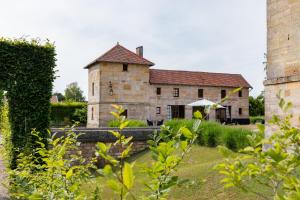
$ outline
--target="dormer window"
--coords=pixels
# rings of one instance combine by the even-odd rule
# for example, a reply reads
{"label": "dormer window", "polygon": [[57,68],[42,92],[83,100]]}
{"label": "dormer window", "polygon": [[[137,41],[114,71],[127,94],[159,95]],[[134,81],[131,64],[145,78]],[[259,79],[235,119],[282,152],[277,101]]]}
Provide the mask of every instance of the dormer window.
{"label": "dormer window", "polygon": [[126,71],[128,71],[128,64],[123,64],[123,69],[124,73]]}

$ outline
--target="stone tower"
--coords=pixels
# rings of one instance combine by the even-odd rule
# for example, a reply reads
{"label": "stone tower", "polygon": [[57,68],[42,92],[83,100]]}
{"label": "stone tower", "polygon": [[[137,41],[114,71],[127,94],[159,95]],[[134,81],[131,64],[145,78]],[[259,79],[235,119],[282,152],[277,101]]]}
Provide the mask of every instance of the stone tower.
{"label": "stone tower", "polygon": [[[272,115],[277,114],[283,114],[278,105],[278,100],[276,97],[280,90],[282,95],[287,101],[291,101],[293,103],[293,107],[292,111],[295,117],[293,120],[293,124],[299,127],[298,117],[300,114],[300,0],[267,0],[267,69],[266,67],[267,75],[265,82],[265,109],[266,109],[265,113],[267,121],[271,119]],[[269,127],[266,134],[270,133],[271,127]]]}

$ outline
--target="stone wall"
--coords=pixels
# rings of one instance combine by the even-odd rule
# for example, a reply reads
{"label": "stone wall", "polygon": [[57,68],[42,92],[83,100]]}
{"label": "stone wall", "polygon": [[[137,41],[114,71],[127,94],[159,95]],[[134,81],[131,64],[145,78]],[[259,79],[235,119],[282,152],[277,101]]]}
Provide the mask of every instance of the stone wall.
{"label": "stone wall", "polygon": [[[79,136],[78,141],[80,144],[79,149],[86,160],[89,161],[93,158],[95,158],[96,146],[97,142],[102,142],[108,144],[115,143],[116,139],[112,134],[107,131],[112,130],[119,130],[115,128],[100,128],[96,129],[88,128],[79,128],[74,130],[75,133],[83,133],[83,135]],[[159,131],[159,128],[127,128],[122,131],[122,134],[128,137],[132,136],[133,138],[132,152],[131,153],[132,155],[140,152],[148,148],[147,140],[149,140],[154,131]],[[110,155],[117,157],[119,156],[123,149],[122,150],[120,146],[116,146],[111,148]],[[62,130],[53,128],[51,133],[56,133],[56,137],[61,137],[65,135],[65,134]],[[98,159],[99,166],[103,165],[104,161],[100,159]]]}
{"label": "stone wall", "polygon": [[[268,30],[267,53],[267,78],[265,82],[265,94],[266,120],[268,121],[275,114],[283,115],[283,114],[278,105],[278,100],[276,96],[280,91],[285,99],[293,103],[293,113],[295,118],[293,120],[294,125],[299,126],[299,122],[297,119],[300,112],[300,44],[300,0],[267,0],[267,26]],[[267,133],[269,135],[272,131],[272,127],[268,126]]]}

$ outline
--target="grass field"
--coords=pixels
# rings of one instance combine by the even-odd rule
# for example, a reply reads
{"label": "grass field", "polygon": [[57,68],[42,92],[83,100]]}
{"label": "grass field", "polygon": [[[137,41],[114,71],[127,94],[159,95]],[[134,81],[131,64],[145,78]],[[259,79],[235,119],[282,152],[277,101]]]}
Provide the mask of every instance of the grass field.
{"label": "grass field", "polygon": [[[192,200],[250,200],[255,199],[259,200],[264,198],[248,193],[244,193],[236,188],[224,189],[220,183],[221,177],[217,172],[212,169],[214,165],[223,160],[223,158],[216,148],[211,148],[196,146],[194,146],[188,157],[184,161],[179,167],[179,168],[176,174],[183,178],[187,178],[197,183],[188,187],[179,187],[173,188],[171,193],[169,199]],[[150,152],[146,151],[131,158],[131,161],[136,161],[136,169],[141,168],[145,164],[151,162],[151,157]],[[143,188],[143,182],[148,180],[141,174],[135,174],[136,180],[135,191],[133,192],[139,195]],[[93,191],[96,184],[103,185],[105,181],[101,178],[91,181],[91,183],[85,185],[83,189],[89,193]],[[103,194],[103,199],[115,199],[111,192],[104,189]],[[266,194],[269,192],[262,187],[254,184],[252,190],[264,192]],[[204,179],[205,183],[201,183]]]}

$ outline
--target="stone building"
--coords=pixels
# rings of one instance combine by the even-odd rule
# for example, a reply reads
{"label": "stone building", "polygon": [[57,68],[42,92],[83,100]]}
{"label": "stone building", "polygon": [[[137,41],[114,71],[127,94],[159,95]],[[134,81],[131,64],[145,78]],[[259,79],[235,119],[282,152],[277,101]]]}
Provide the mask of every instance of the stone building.
{"label": "stone building", "polygon": [[88,71],[89,86],[88,91],[88,127],[93,127],[106,126],[108,121],[113,119],[110,113],[112,109],[111,104],[115,104],[122,105],[125,110],[124,114],[130,119],[147,120],[153,121],[168,120],[174,118],[192,118],[193,111],[202,108],[189,107],[188,104],[203,98],[207,99],[214,102],[218,102],[236,88],[243,87],[241,91],[232,95],[228,100],[222,104],[224,108],[219,109],[210,113],[209,118],[212,119],[236,123],[249,123],[249,103],[248,99],[250,86],[248,82],[239,74],[212,73],[168,70],[150,69],[154,64],[143,57],[143,47],[138,47],[135,54],[122,46],[118,44],[85,67]]}
{"label": "stone building", "polygon": [[[296,114],[292,124],[299,126],[299,122],[297,116],[300,112],[300,0],[267,0],[267,29],[268,33],[267,40],[267,68],[266,66],[267,76],[265,82],[265,115],[267,121],[271,119],[272,115],[277,114],[283,114],[278,105],[278,100],[276,96],[280,91],[282,95],[287,101],[291,101],[293,105],[292,113]],[[269,134],[273,127],[268,126],[267,134]]]}

